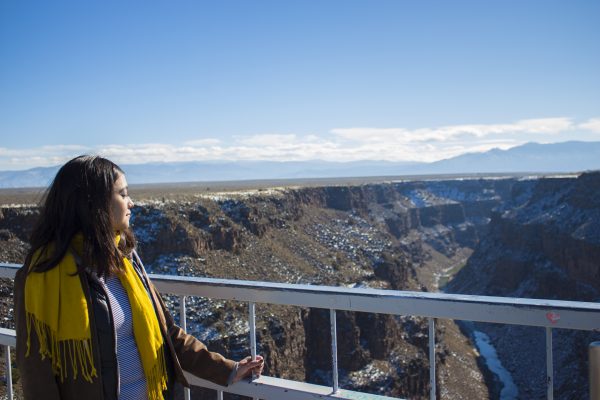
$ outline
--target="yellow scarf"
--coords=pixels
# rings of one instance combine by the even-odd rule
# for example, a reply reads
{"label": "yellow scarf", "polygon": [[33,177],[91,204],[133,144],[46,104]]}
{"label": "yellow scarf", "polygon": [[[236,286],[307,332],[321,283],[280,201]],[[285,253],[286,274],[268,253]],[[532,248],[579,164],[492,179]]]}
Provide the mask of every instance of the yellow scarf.
{"label": "yellow scarf", "polygon": [[[68,376],[67,365],[71,366],[73,380],[80,373],[85,380],[91,382],[97,375],[93,357],[88,304],[83,291],[74,256],[68,252],[57,266],[45,272],[30,272],[25,282],[25,304],[27,328],[27,357],[30,351],[30,334],[33,327],[39,340],[39,353],[42,359],[50,357],[53,373],[63,381]],[[134,335],[147,383],[149,400],[163,400],[162,391],[166,389],[167,377],[163,346],[164,342],[156,314],[148,293],[130,261],[124,257],[124,270],[119,278],[127,293],[131,306]],[[30,268],[40,261],[48,258],[54,249],[50,246],[44,254],[39,251],[34,254]],[[72,247],[80,253],[83,247],[83,236],[79,234],[73,238]],[[121,239],[117,234],[116,243]]]}

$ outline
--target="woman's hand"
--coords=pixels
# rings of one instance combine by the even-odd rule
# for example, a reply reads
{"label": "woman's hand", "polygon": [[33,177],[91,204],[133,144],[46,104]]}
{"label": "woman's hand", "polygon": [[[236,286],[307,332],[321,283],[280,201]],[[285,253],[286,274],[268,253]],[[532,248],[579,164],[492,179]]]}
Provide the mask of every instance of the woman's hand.
{"label": "woman's hand", "polygon": [[262,373],[264,365],[264,360],[262,356],[257,355],[255,360],[251,360],[251,355],[238,362],[238,368],[232,382],[233,383],[237,382],[244,378],[250,376],[253,372],[255,377],[259,377]]}

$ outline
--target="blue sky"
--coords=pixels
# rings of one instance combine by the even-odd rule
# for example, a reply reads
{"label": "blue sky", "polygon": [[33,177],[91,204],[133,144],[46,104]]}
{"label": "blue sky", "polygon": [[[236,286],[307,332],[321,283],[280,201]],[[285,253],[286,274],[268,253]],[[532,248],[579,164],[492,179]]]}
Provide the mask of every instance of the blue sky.
{"label": "blue sky", "polygon": [[228,159],[310,160],[319,159],[342,161],[365,159],[432,161],[468,152],[511,147],[530,141],[600,140],[600,1],[408,1],[294,0],[278,1],[32,1],[0,0],[0,171],[58,164],[80,153],[100,153],[120,163]]}

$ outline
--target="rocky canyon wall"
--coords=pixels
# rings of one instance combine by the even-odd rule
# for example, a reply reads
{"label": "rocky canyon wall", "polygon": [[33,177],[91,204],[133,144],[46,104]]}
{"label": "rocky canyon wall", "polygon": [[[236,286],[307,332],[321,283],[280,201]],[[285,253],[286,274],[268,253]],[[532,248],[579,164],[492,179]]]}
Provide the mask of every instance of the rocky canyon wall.
{"label": "rocky canyon wall", "polygon": [[[598,302],[600,298],[600,173],[588,173],[575,178],[543,179],[532,182],[519,182],[514,185],[509,199],[494,211],[486,234],[481,240],[467,264],[447,286],[447,292]],[[523,398],[543,398],[545,394],[545,341],[543,329],[485,324],[477,324],[477,328],[490,336],[504,365],[510,370]],[[588,397],[587,366],[587,347],[590,342],[600,339],[598,333],[555,330],[554,341],[555,373],[555,392],[560,399],[584,399]]]}
{"label": "rocky canyon wall", "polygon": [[[138,240],[139,251],[150,272],[193,276],[405,290],[435,290],[437,283],[421,272],[429,266],[450,267],[431,260],[456,261],[467,250],[476,252],[449,287],[460,292],[527,296],[578,291],[593,300],[598,268],[594,268],[598,242],[591,241],[598,216],[590,198],[598,200],[595,175],[561,180],[474,179],[397,182],[377,184],[264,190],[251,193],[198,194],[182,201],[144,199],[136,204],[131,223]],[[344,388],[416,399],[429,397],[429,375],[426,320],[414,317],[338,312],[340,379]],[[267,359],[267,374],[328,385],[331,377],[329,314],[326,310],[258,305],[259,347]],[[443,399],[484,399],[490,396],[471,343],[449,324],[440,323],[436,332],[439,382]],[[215,349],[237,359],[246,353],[248,332],[245,304],[193,298],[188,299],[188,329]],[[28,230],[38,212],[36,206],[0,208],[0,260],[20,263],[26,251]],[[549,262],[568,278],[569,285],[557,284],[542,266]],[[10,302],[7,294],[2,310],[10,327]],[[537,291],[522,286],[533,273]],[[555,210],[555,214],[531,213],[535,203],[540,210]],[[166,296],[167,303],[176,308],[179,298]],[[554,219],[557,212],[564,217],[558,222]],[[3,284],[8,294],[10,283]],[[565,190],[570,185],[580,189]]]}

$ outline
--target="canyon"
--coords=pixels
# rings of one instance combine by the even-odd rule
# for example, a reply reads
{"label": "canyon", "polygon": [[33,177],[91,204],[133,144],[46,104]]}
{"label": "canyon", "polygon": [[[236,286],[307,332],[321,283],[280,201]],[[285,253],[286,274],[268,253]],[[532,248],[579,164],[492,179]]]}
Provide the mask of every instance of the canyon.
{"label": "canyon", "polygon": [[[580,175],[443,179],[368,182],[364,184],[261,188],[226,192],[188,191],[184,194],[131,187],[136,202],[131,221],[142,259],[150,273],[305,284],[556,299],[598,302],[600,293],[600,173],[589,172]],[[429,399],[428,330],[427,319],[410,316],[337,312],[340,384],[343,388],[410,399]],[[511,374],[521,399],[545,398],[543,329],[437,320],[436,329],[436,357],[439,398],[446,399],[499,399],[503,383],[488,369],[475,343],[474,332],[485,332],[496,350],[500,361]],[[266,359],[266,375],[327,385],[331,383],[329,316],[328,310],[258,304],[257,309],[258,347]],[[188,298],[188,330],[212,348],[238,360],[248,352],[247,305],[228,301]],[[587,395],[587,344],[600,338],[597,332],[555,332],[555,398],[584,400]],[[4,204],[0,209],[0,262],[21,263],[27,250],[27,236],[40,210],[33,204]],[[0,309],[3,327],[12,327],[12,282],[4,279],[0,286]],[[180,299],[164,294],[167,304],[176,311]],[[199,389],[194,389],[198,398],[212,398]]]}

